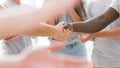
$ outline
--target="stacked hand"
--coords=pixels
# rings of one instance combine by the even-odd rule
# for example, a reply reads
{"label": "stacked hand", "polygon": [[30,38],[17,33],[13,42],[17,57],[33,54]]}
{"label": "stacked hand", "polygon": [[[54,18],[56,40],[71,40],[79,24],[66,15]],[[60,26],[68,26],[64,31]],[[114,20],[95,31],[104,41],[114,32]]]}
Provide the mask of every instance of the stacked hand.
{"label": "stacked hand", "polygon": [[72,32],[72,31],[68,29],[64,29],[64,27],[65,23],[63,22],[61,22],[57,25],[56,26],[57,31],[54,38],[59,41],[63,41],[67,39],[70,35]]}

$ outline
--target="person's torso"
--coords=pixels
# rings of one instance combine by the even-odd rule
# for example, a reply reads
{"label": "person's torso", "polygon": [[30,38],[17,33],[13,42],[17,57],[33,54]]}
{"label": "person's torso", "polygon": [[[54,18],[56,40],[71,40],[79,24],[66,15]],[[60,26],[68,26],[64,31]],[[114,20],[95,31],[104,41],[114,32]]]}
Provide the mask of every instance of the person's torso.
{"label": "person's torso", "polygon": [[[114,64],[118,64],[117,63],[113,61],[119,61],[120,63],[120,60],[118,58],[120,57],[120,53],[118,53],[120,50],[120,39],[116,39],[104,38],[95,38],[94,43],[95,47],[94,45],[94,52],[93,50],[94,55],[93,53],[94,59],[96,60],[96,64],[98,60],[98,62],[102,62],[97,64],[99,64],[105,66],[105,65],[109,65],[108,61],[112,64],[113,64],[114,67]],[[90,12],[92,13],[90,15],[93,17],[99,16],[101,14],[105,12],[105,10],[107,10],[112,1],[113,0],[97,0],[93,2]],[[109,26],[102,30],[109,30],[116,27],[120,27],[120,18],[119,18],[115,21],[113,21],[115,22],[109,25]],[[106,63],[102,63],[104,62],[106,62]],[[108,64],[106,64],[107,62]]]}
{"label": "person's torso", "polygon": [[[22,36],[24,35],[20,36],[17,38],[13,40],[8,44],[3,42],[3,48],[9,52],[9,54],[16,54],[20,52],[25,48],[32,45],[31,38],[32,37],[26,36]],[[21,7],[28,7],[26,5],[22,4],[19,5],[14,3],[10,1],[6,1],[6,2],[2,4],[3,7],[7,9],[8,8]],[[24,25],[24,24],[23,23],[23,25]]]}

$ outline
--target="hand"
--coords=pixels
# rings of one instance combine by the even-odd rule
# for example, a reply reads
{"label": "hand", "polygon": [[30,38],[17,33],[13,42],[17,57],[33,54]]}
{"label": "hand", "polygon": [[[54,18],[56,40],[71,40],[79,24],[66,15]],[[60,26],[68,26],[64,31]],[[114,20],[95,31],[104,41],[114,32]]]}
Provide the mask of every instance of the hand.
{"label": "hand", "polygon": [[93,34],[87,34],[83,37],[82,38],[79,34],[78,39],[79,37],[80,41],[85,43],[86,42],[89,40],[91,40],[95,37],[94,36]]}
{"label": "hand", "polygon": [[56,43],[58,44],[50,45],[50,47],[45,48],[36,50],[29,53],[27,55],[20,64],[22,66],[19,68],[93,68],[90,66],[92,66],[88,61],[74,57],[65,56],[61,55],[57,55],[50,52],[52,50],[56,50],[56,48],[59,48],[57,47],[63,45],[63,43]]}
{"label": "hand", "polygon": [[4,43],[7,43],[8,44],[13,40],[19,37],[21,35],[17,34],[15,35],[14,35],[7,37],[3,39]]}
{"label": "hand", "polygon": [[64,27],[63,25],[64,31],[69,30],[73,31],[73,27],[72,23],[64,23]]}
{"label": "hand", "polygon": [[65,40],[69,37],[72,32],[73,31],[68,30],[70,29],[64,30],[64,24],[66,23],[62,22],[61,22],[57,25],[56,26],[57,30],[55,38],[56,39],[60,41],[64,41]]}

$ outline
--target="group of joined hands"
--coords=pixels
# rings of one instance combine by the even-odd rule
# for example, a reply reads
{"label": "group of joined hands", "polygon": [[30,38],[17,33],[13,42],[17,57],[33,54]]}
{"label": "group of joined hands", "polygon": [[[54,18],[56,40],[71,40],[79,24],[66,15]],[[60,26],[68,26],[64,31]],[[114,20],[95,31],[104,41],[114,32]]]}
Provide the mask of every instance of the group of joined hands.
{"label": "group of joined hands", "polygon": [[[56,41],[62,41],[62,42],[68,39],[73,32],[73,29],[71,25],[73,23],[70,23],[70,24],[63,21],[59,23],[55,26],[56,31],[55,34],[50,38],[52,38]],[[94,34],[82,33],[82,32],[78,35],[78,39],[82,42],[84,43],[88,41],[89,40],[95,39],[94,38]],[[13,34],[15,35],[11,35],[5,38],[4,37],[4,42],[9,44],[10,42],[11,44],[11,41],[21,36],[20,34]],[[43,23],[41,24],[45,24],[47,23]]]}
{"label": "group of joined hands", "polygon": [[[65,47],[64,41],[70,36],[73,31],[69,24],[65,24],[65,22],[60,22],[59,24],[55,26],[55,27],[57,31],[54,35],[54,37],[51,37],[58,41],[62,41],[61,42],[57,42],[52,44],[48,47],[42,48],[34,51],[28,50],[27,49],[25,53],[25,51],[20,55],[24,55],[25,56],[23,60],[19,62],[21,63],[18,63],[22,65],[19,67],[24,68],[42,68],[40,67],[44,68],[48,68],[49,67],[54,68],[58,67],[56,68],[81,68],[79,67],[84,68],[88,68],[92,67],[91,63],[86,60],[75,57],[66,56],[52,53],[55,52],[53,51],[59,50]],[[19,37],[21,35],[19,34],[15,34],[17,35],[13,35],[8,37],[4,39],[5,41],[3,42],[9,43],[7,44],[11,43],[11,41]]]}

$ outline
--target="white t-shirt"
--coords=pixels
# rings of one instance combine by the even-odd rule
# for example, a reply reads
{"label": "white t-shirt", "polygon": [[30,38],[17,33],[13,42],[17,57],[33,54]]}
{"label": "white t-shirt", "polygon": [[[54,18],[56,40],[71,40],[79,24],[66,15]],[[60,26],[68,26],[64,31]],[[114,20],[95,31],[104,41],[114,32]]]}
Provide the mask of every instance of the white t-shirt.
{"label": "white t-shirt", "polygon": [[[2,44],[3,46],[4,54],[7,55],[5,54],[10,55],[14,55],[19,54],[27,47],[32,45],[31,41],[31,37],[27,36],[23,36],[23,35],[11,41],[11,43],[7,44],[3,42]],[[19,5],[14,3],[10,0],[9,0],[1,5],[5,8],[21,7],[29,7],[23,4],[21,4]],[[23,25],[24,25],[24,24],[23,23]]]}
{"label": "white t-shirt", "polygon": [[[116,39],[102,38],[95,38],[94,43],[95,46],[94,46],[92,58],[94,63],[96,63],[97,67],[107,68],[120,67],[120,58],[119,60],[120,56],[120,52],[119,54],[120,50],[120,39]],[[120,12],[120,0],[91,0],[89,4],[88,5],[88,12],[90,13],[88,13],[90,17],[94,17],[98,16],[103,13],[110,7],[114,8],[116,11]],[[116,27],[120,27],[120,18],[119,18],[107,27],[103,30],[108,30]]]}
{"label": "white t-shirt", "polygon": [[111,5],[109,6],[115,9],[116,11],[120,13],[120,0],[113,0]]}

